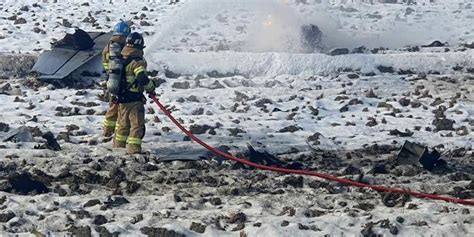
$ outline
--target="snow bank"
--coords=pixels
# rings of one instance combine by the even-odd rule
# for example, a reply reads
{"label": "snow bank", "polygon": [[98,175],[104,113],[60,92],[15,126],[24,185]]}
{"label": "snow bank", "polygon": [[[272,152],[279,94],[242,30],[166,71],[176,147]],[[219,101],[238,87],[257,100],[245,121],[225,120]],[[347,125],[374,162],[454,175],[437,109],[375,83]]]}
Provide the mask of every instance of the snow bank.
{"label": "snow bank", "polygon": [[410,70],[415,73],[432,72],[448,73],[453,72],[453,67],[457,65],[466,68],[474,68],[474,55],[471,50],[466,52],[435,54],[437,53],[405,53],[378,55],[356,54],[337,56],[330,56],[322,54],[299,54],[277,53],[247,53],[225,52],[184,53],[161,52],[152,54],[148,57],[155,59],[151,62],[151,67],[159,70],[164,67],[176,73],[189,75],[200,74],[205,74],[211,72],[217,72],[223,74],[237,74],[249,76],[305,75],[326,75],[348,69],[365,73],[379,73],[377,67],[381,66],[388,67],[393,67],[394,71],[405,70]]}

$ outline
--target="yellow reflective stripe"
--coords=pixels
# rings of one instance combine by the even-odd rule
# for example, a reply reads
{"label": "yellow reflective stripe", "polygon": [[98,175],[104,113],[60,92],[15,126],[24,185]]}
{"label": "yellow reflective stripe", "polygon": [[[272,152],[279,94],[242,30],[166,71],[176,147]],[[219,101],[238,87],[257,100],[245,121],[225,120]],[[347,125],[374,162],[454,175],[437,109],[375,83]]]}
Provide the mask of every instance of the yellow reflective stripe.
{"label": "yellow reflective stripe", "polygon": [[116,121],[113,121],[105,119],[103,123],[104,126],[107,127],[116,127]]}
{"label": "yellow reflective stripe", "polygon": [[128,144],[133,144],[140,145],[142,143],[142,139],[138,138],[129,137],[127,141]]}
{"label": "yellow reflective stripe", "polygon": [[135,69],[134,70],[134,74],[137,75],[140,73],[145,71],[145,67],[141,66],[140,66]]}
{"label": "yellow reflective stripe", "polygon": [[127,140],[127,136],[121,135],[116,133],[115,136],[115,140],[117,141],[126,142]]}
{"label": "yellow reflective stripe", "polygon": [[107,63],[103,63],[103,66],[105,70],[109,70],[109,64]]}
{"label": "yellow reflective stripe", "polygon": [[148,84],[144,86],[144,89],[148,91],[149,90],[153,89],[154,84],[153,81],[150,80]]}

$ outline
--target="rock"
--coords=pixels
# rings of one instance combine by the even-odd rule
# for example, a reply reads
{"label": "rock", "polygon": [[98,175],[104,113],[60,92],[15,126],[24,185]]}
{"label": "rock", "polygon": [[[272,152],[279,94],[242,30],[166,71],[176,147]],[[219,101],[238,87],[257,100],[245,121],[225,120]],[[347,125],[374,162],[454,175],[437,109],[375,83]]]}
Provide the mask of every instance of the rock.
{"label": "rock", "polygon": [[62,24],[63,26],[68,28],[72,28],[72,24],[66,19],[62,19]]}
{"label": "rock", "polygon": [[97,225],[102,225],[107,223],[108,222],[106,218],[104,217],[106,216],[100,215],[96,215],[93,220],[92,223],[92,224]]}
{"label": "rock", "polygon": [[114,197],[107,201],[105,204],[112,207],[118,207],[123,205],[126,204],[130,203],[125,197],[121,196],[116,196],[118,197]]}
{"label": "rock", "polygon": [[110,233],[106,227],[102,226],[95,226],[94,228],[99,235],[101,237],[119,237],[120,233],[118,232]]}
{"label": "rock", "polygon": [[8,132],[9,130],[10,129],[8,124],[2,123],[0,121],[0,132]]}
{"label": "rock", "polygon": [[407,202],[410,200],[410,196],[405,194],[391,193],[382,193],[382,202],[385,206],[390,207],[401,206],[402,208],[405,204]]}
{"label": "rock", "polygon": [[367,237],[372,237],[377,236],[373,231],[372,229],[374,225],[375,224],[371,222],[367,222],[369,223],[366,223],[361,231],[362,236]]}
{"label": "rock", "polygon": [[158,166],[155,165],[150,163],[146,163],[143,168],[143,171],[155,171],[159,170]]}
{"label": "rock", "polygon": [[443,43],[438,40],[436,40],[431,43],[427,45],[423,45],[420,47],[443,47],[447,45]]}
{"label": "rock", "polygon": [[147,21],[140,21],[140,26],[152,26],[152,24]]}
{"label": "rock", "polygon": [[26,19],[22,18],[17,18],[14,22],[15,25],[20,24],[26,24],[27,23]]}
{"label": "rock", "polygon": [[352,74],[348,74],[347,77],[350,79],[356,79],[360,78],[360,76],[354,73],[350,73]]}
{"label": "rock", "polygon": [[283,220],[281,224],[281,227],[285,227],[289,225],[289,221]]}
{"label": "rock", "polygon": [[326,212],[314,209],[308,209],[303,212],[303,215],[308,218],[318,217],[322,216],[326,214]]}
{"label": "rock", "polygon": [[[318,108],[314,108],[313,106],[308,106],[308,108],[311,112],[311,115],[316,116],[318,116],[319,112]],[[296,113],[295,114],[296,116]]]}
{"label": "rock", "polygon": [[140,214],[136,215],[136,216],[132,218],[131,223],[134,224],[135,224],[143,220],[144,219],[143,214]]}
{"label": "rock", "polygon": [[398,101],[400,105],[405,106],[405,107],[409,105],[410,105],[411,100],[405,97],[402,98]]}
{"label": "rock", "polygon": [[204,113],[204,109],[202,108],[198,108],[194,110],[190,113],[193,115],[203,115]]}
{"label": "rock", "polygon": [[24,6],[20,8],[20,11],[25,11],[25,12],[29,11],[29,7],[28,6]]}
{"label": "rock", "polygon": [[376,118],[371,117],[367,118],[369,119],[369,122],[366,123],[366,126],[370,127],[377,126],[378,124],[376,120],[374,119]]}
{"label": "rock", "polygon": [[5,223],[14,218],[15,217],[16,217],[15,213],[11,211],[7,211],[9,212],[4,212],[0,213],[0,223]]}
{"label": "rock", "polygon": [[74,215],[79,219],[91,218],[91,216],[89,212],[82,209],[78,210],[72,210],[71,213],[72,214]]}
{"label": "rock", "polygon": [[243,223],[238,223],[240,224],[236,224],[238,225],[231,230],[232,231],[239,231],[244,229],[245,228],[245,224]]}
{"label": "rock", "polygon": [[359,204],[352,206],[355,208],[360,209],[366,211],[372,211],[375,207],[375,205],[370,203],[359,203]]}
{"label": "rock", "polygon": [[212,198],[208,201],[211,203],[211,204],[217,206],[222,204],[222,202],[220,198],[216,197]]}
{"label": "rock", "polygon": [[410,15],[416,11],[412,8],[408,7],[409,8],[406,8],[404,16],[405,15],[406,16]]}
{"label": "rock", "polygon": [[282,208],[284,209],[276,216],[284,216],[282,215],[294,216],[296,213],[296,209],[292,207],[286,206]]}
{"label": "rock", "polygon": [[395,130],[390,130],[389,134],[393,136],[408,137],[410,137],[415,133],[409,130],[410,129],[405,129],[405,132],[402,132],[397,129],[393,129]]}
{"label": "rock", "polygon": [[254,103],[255,106],[261,108],[266,108],[266,104],[273,104],[273,103],[270,99],[264,98],[261,99]]}
{"label": "rock", "polygon": [[346,48],[336,48],[334,49],[333,49],[328,53],[332,56],[342,55],[349,54],[350,52],[350,50]]}
{"label": "rock", "polygon": [[421,227],[422,226],[428,226],[428,223],[425,221],[417,221],[411,224],[412,225]]}
{"label": "rock", "polygon": [[409,203],[407,207],[407,209],[411,210],[415,210],[419,208],[418,207],[417,205],[413,203]]}
{"label": "rock", "polygon": [[361,174],[363,173],[361,169],[350,164],[351,165],[349,165],[342,171],[342,175],[356,175]]}
{"label": "rock", "polygon": [[461,214],[465,215],[469,215],[470,213],[469,209],[465,208],[464,208],[461,210]]}
{"label": "rock", "polygon": [[40,33],[43,31],[38,27],[34,27],[32,31],[35,33]]}
{"label": "rock", "polygon": [[236,212],[238,213],[234,213],[229,216],[227,222],[231,224],[233,224],[244,223],[247,219],[247,218],[245,214],[241,212]]}
{"label": "rock", "polygon": [[390,225],[389,230],[391,234],[396,235],[400,232],[399,231],[396,225]]}
{"label": "rock", "polygon": [[200,125],[194,124],[192,125],[191,125],[189,129],[190,129],[191,133],[198,135],[199,134],[203,134],[207,132],[209,130],[213,128],[214,127],[212,127],[208,125]]}
{"label": "rock", "polygon": [[172,84],[172,88],[181,89],[189,89],[190,87],[190,83],[186,81],[182,82],[175,82]]}
{"label": "rock", "polygon": [[242,133],[246,133],[245,131],[239,128],[229,128],[231,129],[226,129],[230,132],[230,136],[238,137],[241,136],[237,134]]}
{"label": "rock", "polygon": [[298,223],[298,229],[301,230],[309,230],[309,227],[300,223]]}
{"label": "rock", "polygon": [[58,140],[64,140],[66,142],[70,142],[70,137],[68,132],[60,132],[57,137]]}
{"label": "rock", "polygon": [[445,118],[436,118],[432,123],[436,128],[437,131],[441,131],[445,130],[450,131],[454,131],[454,130],[453,126],[455,122],[456,121]]}
{"label": "rock", "polygon": [[291,176],[286,176],[283,180],[284,183],[291,186],[295,188],[303,188],[304,181],[302,176],[301,176],[289,175]]}
{"label": "rock", "polygon": [[138,191],[138,189],[142,186],[138,183],[133,181],[127,181],[126,187],[126,191],[128,194],[132,194]]}
{"label": "rock", "polygon": [[250,100],[250,97],[243,93],[236,91],[234,91],[236,98],[235,96],[234,101],[239,102],[247,101]]}
{"label": "rock", "polygon": [[300,130],[302,130],[304,129],[296,125],[291,125],[286,127],[285,127],[279,130],[278,132],[282,133],[286,133],[288,132],[293,133]]}
{"label": "rock", "polygon": [[393,73],[396,71],[392,68],[394,67],[380,65],[376,68],[382,73]]}
{"label": "rock", "polygon": [[386,102],[380,102],[379,104],[378,102],[377,108],[383,108],[392,109],[393,107],[392,105]]}
{"label": "rock", "polygon": [[190,230],[194,231],[198,233],[204,233],[207,226],[204,225],[200,223],[194,222],[193,221],[190,227]]}
{"label": "rock", "polygon": [[69,232],[73,235],[71,236],[80,237],[91,237],[91,228],[88,226],[76,227],[72,226],[74,227],[69,228]]}
{"label": "rock", "polygon": [[124,172],[117,167],[115,167],[111,169],[109,173],[109,180],[110,178],[108,185],[113,187],[118,186],[119,183],[125,180],[126,180],[126,176]]}
{"label": "rock", "polygon": [[164,228],[144,227],[143,226],[140,230],[141,233],[150,237],[186,237],[186,235],[180,233],[173,230],[169,230]]}
{"label": "rock", "polygon": [[54,151],[58,151],[62,149],[61,148],[52,132],[49,131],[42,135],[43,138],[47,140],[45,146],[46,148]]}
{"label": "rock", "polygon": [[319,138],[323,135],[317,132],[307,138],[307,142],[308,141],[316,145],[319,145],[320,144],[319,139]]}
{"label": "rock", "polygon": [[366,97],[369,98],[377,98],[377,97],[374,92],[373,89],[371,89],[366,93]]}
{"label": "rock", "polygon": [[390,172],[387,170],[387,166],[384,164],[375,164],[373,168],[369,171],[369,173],[374,174],[387,174]]}
{"label": "rock", "polygon": [[460,136],[465,136],[469,134],[469,130],[466,126],[462,126],[462,127],[456,129],[456,134]]}
{"label": "rock", "polygon": [[86,207],[91,207],[96,205],[100,205],[101,203],[99,199],[92,199],[88,201],[83,205],[84,209]]}

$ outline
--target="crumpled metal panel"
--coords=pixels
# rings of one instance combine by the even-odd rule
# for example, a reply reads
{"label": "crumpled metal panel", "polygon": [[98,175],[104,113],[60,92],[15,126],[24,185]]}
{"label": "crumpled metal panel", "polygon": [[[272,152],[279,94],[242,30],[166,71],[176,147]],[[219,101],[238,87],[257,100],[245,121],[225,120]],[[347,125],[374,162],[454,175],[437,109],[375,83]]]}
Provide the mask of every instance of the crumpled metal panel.
{"label": "crumpled metal panel", "polygon": [[32,70],[39,73],[39,79],[47,79],[60,80],[67,77],[76,70],[88,62],[96,57],[100,57],[103,48],[106,46],[110,39],[111,33],[106,34],[98,32],[88,32],[95,44],[93,48],[88,50],[78,50],[63,48],[54,48],[41,54],[38,60]]}

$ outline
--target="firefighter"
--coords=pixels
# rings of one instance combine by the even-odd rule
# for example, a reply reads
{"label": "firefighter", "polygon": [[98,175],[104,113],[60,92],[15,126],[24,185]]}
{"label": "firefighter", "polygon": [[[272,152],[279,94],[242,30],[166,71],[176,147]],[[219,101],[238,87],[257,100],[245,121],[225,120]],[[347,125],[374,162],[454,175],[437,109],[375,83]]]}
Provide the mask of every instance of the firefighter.
{"label": "firefighter", "polygon": [[118,102],[119,104],[117,125],[113,144],[115,148],[123,148],[127,146],[129,154],[138,154],[142,153],[141,145],[145,132],[145,116],[144,105],[146,101],[143,92],[154,95],[156,84],[147,77],[146,70],[147,64],[144,58],[143,59],[144,40],[141,34],[134,32],[129,35],[126,40],[126,44],[122,51],[122,55],[124,60],[124,82],[121,86],[121,91],[118,96]]}
{"label": "firefighter", "polygon": [[[113,34],[108,45],[103,49],[102,54],[102,61],[104,69],[108,75],[109,73],[109,48],[110,44],[115,43],[119,44],[122,49],[125,45],[127,36],[130,34],[130,26],[125,22],[121,20],[121,21],[116,24],[113,31]],[[109,108],[105,114],[105,118],[103,123],[104,129],[103,135],[106,137],[110,137],[114,134],[117,119],[118,115],[118,105],[115,101],[114,97],[110,95]]]}

